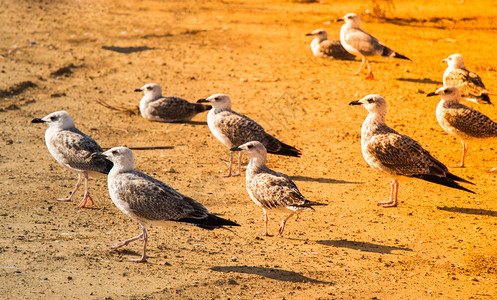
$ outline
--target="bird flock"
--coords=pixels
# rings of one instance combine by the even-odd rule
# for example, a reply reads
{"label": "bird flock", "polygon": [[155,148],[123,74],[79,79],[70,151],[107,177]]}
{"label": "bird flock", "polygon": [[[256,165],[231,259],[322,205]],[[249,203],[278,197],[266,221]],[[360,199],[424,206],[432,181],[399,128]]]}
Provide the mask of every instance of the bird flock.
{"label": "bird flock", "polygon": [[[152,225],[166,226],[179,223],[191,225],[210,230],[227,226],[241,226],[235,222],[215,215],[197,201],[178,192],[167,184],[134,169],[134,157],[132,151],[125,147],[114,147],[104,152],[97,142],[76,128],[74,121],[66,111],[58,111],[41,118],[32,119],[31,123],[46,123],[45,141],[50,154],[64,167],[78,173],[78,182],[68,198],[56,198],[60,201],[71,201],[81,184],[81,175],[85,180],[84,196],[78,207],[86,207],[94,204],[88,189],[88,176],[98,174],[107,177],[109,195],[116,207],[139,224],[142,230],[139,235],[108,246],[114,250],[139,239],[143,240],[143,251],[140,258],[129,260],[137,262],[147,262],[147,226]],[[213,136],[229,149],[229,170],[223,177],[241,176],[241,153],[245,152],[250,158],[246,171],[246,189],[251,200],[264,211],[264,236],[269,236],[268,221],[268,211],[288,213],[279,226],[278,235],[282,235],[288,220],[296,213],[329,204],[307,199],[288,175],[269,169],[266,164],[268,153],[291,157],[301,157],[302,153],[299,149],[281,141],[269,133],[254,120],[233,110],[230,96],[223,94],[215,94],[193,103],[181,98],[163,96],[161,87],[152,82],[134,91],[144,93],[139,104],[140,113],[143,118],[153,121],[174,123],[188,122],[197,114],[208,111],[207,124]],[[386,124],[387,102],[381,95],[368,95],[359,100],[351,101],[348,105],[361,105],[369,112],[361,128],[361,149],[364,158],[371,168],[392,178],[390,198],[377,204],[383,207],[394,207],[398,205],[399,180],[416,178],[471,193],[475,193],[462,185],[474,184],[450,172],[448,168],[413,139],[392,129]],[[469,140],[497,138],[497,124],[480,112],[461,103],[461,99],[472,101],[479,104],[491,104],[489,93],[478,75],[465,68],[463,57],[459,54],[453,54],[443,60],[448,66],[443,75],[444,86],[426,96],[437,96],[441,98],[436,110],[436,117],[441,127],[449,134],[460,139],[463,146],[460,167],[464,167]],[[341,28],[339,41],[328,40],[328,35],[325,29],[317,29],[306,35],[315,36],[311,43],[311,51],[316,57],[350,60],[360,56],[361,65],[355,74],[359,74],[364,65],[369,70],[366,79],[375,79],[368,58],[376,56],[411,60],[405,56],[382,44],[378,39],[361,29],[361,18],[356,14],[350,13],[337,20],[346,22]],[[233,156],[235,152],[239,153],[237,170],[232,172]]]}

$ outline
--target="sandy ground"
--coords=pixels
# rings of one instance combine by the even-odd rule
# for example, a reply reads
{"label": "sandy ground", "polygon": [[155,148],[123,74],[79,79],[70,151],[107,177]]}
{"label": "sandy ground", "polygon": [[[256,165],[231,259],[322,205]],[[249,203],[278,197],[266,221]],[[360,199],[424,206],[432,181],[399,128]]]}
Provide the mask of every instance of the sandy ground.
{"label": "sandy ground", "polygon": [[[364,108],[347,106],[348,102],[372,93],[382,94],[389,103],[388,123],[397,130],[413,137],[445,164],[459,161],[460,142],[444,133],[436,121],[434,112],[438,99],[424,97],[439,87],[445,66],[439,61],[453,53],[463,53],[468,68],[480,74],[490,91],[497,93],[497,64],[495,60],[497,7],[493,2],[423,1],[395,3],[394,13],[385,11],[389,21],[364,14],[367,8],[373,11],[374,2],[316,3],[245,1],[32,1],[0,0],[0,221],[0,298],[192,299],[332,299],[337,298],[412,299],[429,298],[452,299],[497,299],[497,206],[496,176],[484,170],[497,164],[493,143],[470,144],[467,169],[451,169],[455,174],[474,182],[475,195],[420,181],[401,183],[399,208],[384,209],[375,205],[389,196],[390,179],[371,171],[360,153],[360,126],[366,115]],[[125,259],[140,256],[142,245],[140,241],[114,252],[106,245],[139,234],[139,226],[119,211],[110,200],[104,177],[89,180],[95,206],[79,210],[74,203],[58,203],[54,198],[68,195],[76,182],[76,175],[59,166],[44,147],[44,124],[30,124],[30,120],[61,109],[67,110],[81,129],[107,148],[115,146],[147,147],[151,150],[134,150],[136,168],[163,181],[207,206],[210,210],[243,225],[239,228],[210,232],[187,226],[168,228],[153,227],[149,231],[149,263],[136,265]],[[136,106],[141,96],[132,91],[151,81],[163,85],[164,94],[183,97],[192,101],[220,92],[231,96],[234,110],[249,115],[282,140],[303,150],[303,158],[269,157],[269,167],[292,176],[304,195],[315,201],[329,203],[290,221],[283,237],[258,237],[263,228],[263,212],[247,197],[244,178],[216,178],[227,169],[228,150],[209,133],[204,112],[188,124],[162,124],[112,111],[96,103],[99,99],[116,106]],[[312,57],[306,33],[323,26],[333,38],[338,38],[340,24],[327,22],[352,11],[363,15],[363,27],[414,62],[374,59],[375,81],[349,75],[360,65],[358,61],[334,61]],[[497,120],[496,106],[477,106],[482,111]],[[282,214],[271,214],[270,231],[275,233]],[[387,5],[376,0],[380,11]]]}

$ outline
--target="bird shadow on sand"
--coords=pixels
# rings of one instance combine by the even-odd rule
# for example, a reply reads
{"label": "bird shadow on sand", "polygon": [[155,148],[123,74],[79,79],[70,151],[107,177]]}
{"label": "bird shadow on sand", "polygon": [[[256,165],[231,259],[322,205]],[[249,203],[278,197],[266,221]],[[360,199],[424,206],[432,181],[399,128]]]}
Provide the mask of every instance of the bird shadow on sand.
{"label": "bird shadow on sand", "polygon": [[145,51],[148,50],[152,50],[156,48],[150,48],[146,46],[134,47],[127,47],[107,46],[102,46],[102,50],[103,49],[120,53],[128,54],[132,53]]}
{"label": "bird shadow on sand", "polygon": [[443,211],[459,213],[476,215],[489,216],[497,217],[497,211],[488,210],[484,209],[470,208],[450,207],[438,207],[437,205],[437,209]]}
{"label": "bird shadow on sand", "polygon": [[322,281],[307,277],[303,275],[296,272],[285,270],[273,268],[269,268],[253,266],[215,266],[210,268],[211,270],[219,272],[231,272],[236,273],[251,274],[265,277],[271,279],[287,282],[301,283],[303,282],[319,284],[325,284],[332,285],[333,282]]}
{"label": "bird shadow on sand", "polygon": [[440,86],[444,84],[443,83],[439,81],[435,81],[428,78],[419,79],[415,78],[398,78],[395,80],[407,82],[419,83],[432,84]]}
{"label": "bird shadow on sand", "polygon": [[184,122],[185,124],[194,125],[203,125],[207,126],[208,125],[206,121],[187,121],[189,122]]}
{"label": "bird shadow on sand", "polygon": [[[128,148],[132,150],[161,150],[174,149],[174,146],[150,146],[136,147],[124,145]],[[106,151],[112,148],[102,147],[103,150]]]}
{"label": "bird shadow on sand", "polygon": [[291,179],[295,181],[306,181],[311,182],[309,181],[322,183],[341,184],[363,184],[363,182],[356,182],[350,181],[340,180],[329,178],[307,177],[309,176],[291,176]]}
{"label": "bird shadow on sand", "polygon": [[331,246],[341,248],[346,248],[366,252],[370,252],[386,254],[392,254],[391,251],[414,251],[410,248],[391,246],[378,244],[366,242],[354,241],[345,240],[341,240],[324,240],[314,241],[319,244],[327,246]]}

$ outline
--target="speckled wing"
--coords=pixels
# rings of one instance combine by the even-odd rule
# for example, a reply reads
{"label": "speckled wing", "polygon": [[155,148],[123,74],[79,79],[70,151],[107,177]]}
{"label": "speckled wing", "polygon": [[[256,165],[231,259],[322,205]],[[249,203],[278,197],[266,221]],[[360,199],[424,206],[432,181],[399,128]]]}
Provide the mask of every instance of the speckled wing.
{"label": "speckled wing", "polygon": [[491,120],[490,118],[476,110],[470,108],[461,104],[454,105],[454,103],[450,109],[446,109],[443,117],[449,125],[456,129],[464,135],[477,138],[486,138],[497,137],[497,123]]}
{"label": "speckled wing", "polygon": [[354,60],[355,56],[346,51],[341,44],[342,43],[338,40],[323,40],[319,45],[319,50],[323,55],[328,57],[332,57],[336,59],[349,60]]}
{"label": "speckled wing", "polygon": [[386,168],[385,171],[389,172],[395,175],[412,176],[427,174],[444,177],[448,171],[447,167],[431,155],[429,152],[422,148],[420,144],[408,136],[393,132],[375,135],[367,144],[366,150],[367,154]]}
{"label": "speckled wing", "polygon": [[109,187],[112,193],[116,193],[120,200],[123,201],[129,205],[129,210],[137,217],[146,222],[147,220],[156,221],[177,221],[184,218],[203,219],[207,218],[209,214],[208,210],[201,204],[190,198],[179,193],[171,187],[160,181],[147,175],[137,171],[133,171],[128,173],[117,174]]}
{"label": "speckled wing", "polygon": [[345,33],[344,39],[346,42],[348,44],[365,56],[377,56],[382,55],[385,46],[380,43],[375,37],[367,33],[360,29],[356,28],[351,28]]}
{"label": "speckled wing", "polygon": [[458,87],[462,97],[481,97],[483,93],[489,95],[481,79],[477,74],[470,71],[466,69],[454,69],[445,76],[444,81],[444,86],[454,86]]}
{"label": "speckled wing", "polygon": [[57,153],[52,153],[56,159],[58,161],[62,164],[78,170],[98,172],[108,174],[112,165],[109,161],[102,159],[90,159],[91,154],[104,151],[92,138],[75,128],[74,128],[58,132],[52,136],[49,142],[52,149]]}
{"label": "speckled wing", "polygon": [[176,97],[164,97],[153,102],[149,104],[148,113],[153,116],[164,121],[188,121],[192,119],[195,115],[206,110],[206,106],[201,104],[193,103],[189,102],[184,99]]}
{"label": "speckled wing", "polygon": [[247,187],[255,198],[259,201],[262,207],[270,209],[280,207],[288,207],[301,208],[310,207],[309,202],[300,192],[297,187],[289,178],[289,177],[283,174],[271,171],[270,173],[260,173],[254,176],[250,183],[247,183]]}
{"label": "speckled wing", "polygon": [[213,125],[216,127],[232,142],[233,146],[238,146],[251,141],[258,141],[262,143],[270,153],[280,151],[282,146],[280,141],[266,132],[260,125],[253,120],[245,116],[230,110],[216,112],[216,117]]}

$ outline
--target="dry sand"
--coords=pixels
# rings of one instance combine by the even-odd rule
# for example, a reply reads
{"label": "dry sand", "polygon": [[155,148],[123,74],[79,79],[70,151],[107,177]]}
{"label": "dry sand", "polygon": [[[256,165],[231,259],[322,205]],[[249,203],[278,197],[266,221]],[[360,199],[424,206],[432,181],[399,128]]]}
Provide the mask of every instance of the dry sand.
{"label": "dry sand", "polygon": [[[436,99],[424,96],[440,87],[445,66],[440,60],[453,53],[463,53],[468,68],[480,74],[490,91],[497,93],[496,30],[497,7],[493,1],[416,1],[395,3],[395,10],[386,12],[387,20],[363,14],[367,8],[379,15],[387,6],[381,1],[312,3],[249,1],[67,1],[31,1],[5,0],[0,2],[0,134],[0,298],[193,299],[333,299],[337,298],[416,299],[497,299],[497,206],[496,175],[485,172],[485,168],[497,166],[497,156],[493,143],[470,144],[467,167],[452,172],[475,183],[475,195],[420,181],[401,182],[398,208],[385,209],[375,205],[389,196],[390,179],[373,172],[362,158],[360,147],[360,127],[367,113],[362,107],[348,107],[348,102],[372,93],[382,94],[389,103],[388,123],[396,130],[411,136],[447,165],[459,161],[461,143],[443,132],[435,118]],[[243,225],[239,228],[210,232],[187,226],[149,229],[149,263],[139,265],[125,260],[140,255],[142,242],[136,242],[115,252],[106,245],[138,234],[141,228],[112,205],[104,177],[89,180],[95,206],[78,210],[75,203],[58,203],[54,198],[69,195],[78,177],[57,164],[44,146],[44,124],[30,124],[30,120],[61,109],[69,111],[79,128],[104,146],[150,147],[150,150],[134,150],[136,168],[163,181],[207,206],[210,210]],[[99,99],[115,106],[136,106],[142,95],[132,91],[150,82],[162,84],[165,95],[174,95],[194,101],[218,92],[231,95],[234,110],[250,116],[283,141],[301,148],[303,158],[269,157],[269,167],[293,176],[302,193],[312,200],[330,204],[290,220],[284,237],[257,237],[263,229],[263,213],[246,195],[244,177],[219,179],[216,175],[226,172],[228,150],[209,133],[204,112],[188,124],[162,124],[110,110],[96,103]],[[363,15],[363,27],[391,47],[414,61],[374,59],[372,65],[376,79],[371,81],[352,75],[360,61],[335,61],[312,57],[306,33],[323,26],[333,38],[338,38],[340,23],[323,23],[351,12]],[[272,213],[269,230],[274,233],[283,215]],[[482,111],[497,120],[496,106],[477,106]]]}

